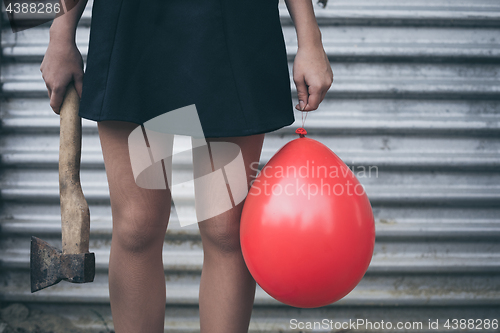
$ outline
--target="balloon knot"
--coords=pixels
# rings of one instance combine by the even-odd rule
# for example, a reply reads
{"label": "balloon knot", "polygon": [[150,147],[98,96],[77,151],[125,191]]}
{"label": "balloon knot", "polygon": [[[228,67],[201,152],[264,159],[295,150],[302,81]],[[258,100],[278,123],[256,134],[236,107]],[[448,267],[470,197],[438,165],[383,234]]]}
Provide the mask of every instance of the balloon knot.
{"label": "balloon knot", "polygon": [[300,134],[299,135],[302,139],[307,133],[307,132],[304,128],[300,127],[302,128],[297,128],[295,132],[296,134]]}

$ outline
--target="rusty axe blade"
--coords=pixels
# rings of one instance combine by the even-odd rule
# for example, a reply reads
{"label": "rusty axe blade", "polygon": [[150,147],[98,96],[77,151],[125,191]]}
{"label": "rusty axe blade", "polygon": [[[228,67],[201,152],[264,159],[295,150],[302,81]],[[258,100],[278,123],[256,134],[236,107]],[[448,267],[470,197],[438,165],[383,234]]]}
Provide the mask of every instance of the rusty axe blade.
{"label": "rusty axe blade", "polygon": [[81,188],[80,179],[81,137],[81,119],[78,115],[79,98],[73,83],[69,83],[60,110],[59,184],[61,209],[62,239],[62,252],[51,246],[47,242],[35,237],[31,238],[30,270],[31,278],[31,293],[55,284],[63,280],[75,283],[93,282],[95,272],[95,260],[94,253],[89,253],[89,241],[90,219],[89,209]]}
{"label": "rusty axe blade", "polygon": [[46,242],[32,235],[31,240],[31,255],[30,259],[31,265],[31,293],[56,284],[62,280],[75,283],[84,283],[93,281],[95,273],[95,258],[94,253],[64,254]]}

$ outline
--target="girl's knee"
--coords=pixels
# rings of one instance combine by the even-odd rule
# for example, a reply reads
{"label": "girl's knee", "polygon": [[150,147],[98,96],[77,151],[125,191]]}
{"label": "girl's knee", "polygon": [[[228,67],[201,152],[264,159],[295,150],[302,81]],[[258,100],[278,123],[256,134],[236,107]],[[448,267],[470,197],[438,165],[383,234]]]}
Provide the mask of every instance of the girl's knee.
{"label": "girl's knee", "polygon": [[202,238],[204,251],[216,255],[220,255],[239,254],[241,250],[239,234],[239,222],[231,221],[226,221],[214,218],[200,222],[199,226]]}
{"label": "girl's knee", "polygon": [[156,246],[162,246],[168,222],[170,209],[166,209],[163,207],[155,209],[142,205],[130,205],[132,206],[122,208],[120,212],[113,211],[113,226],[112,241],[117,242],[120,247],[130,252],[140,253],[145,252]]}

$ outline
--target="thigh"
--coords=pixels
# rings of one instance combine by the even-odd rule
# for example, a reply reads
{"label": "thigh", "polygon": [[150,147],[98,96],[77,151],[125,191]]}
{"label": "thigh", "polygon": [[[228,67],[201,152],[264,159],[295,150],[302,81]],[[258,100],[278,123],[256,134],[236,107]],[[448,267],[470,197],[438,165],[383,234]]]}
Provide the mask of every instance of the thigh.
{"label": "thigh", "polygon": [[[247,136],[212,138],[207,138],[208,149],[193,149],[193,163],[195,183],[195,191],[196,209],[199,223],[213,217],[217,220],[224,220],[228,223],[239,223],[239,217],[238,210],[240,210],[249,187],[256,174],[265,134]],[[242,163],[237,165],[237,171],[232,165],[228,168],[228,164],[234,162],[236,156],[234,147],[241,153]],[[215,176],[216,172],[220,177],[214,177],[200,186],[196,183],[197,178],[211,174]],[[219,143],[231,143],[230,148],[226,152],[216,151],[217,147],[225,147]],[[230,179],[237,176],[237,184]],[[207,223],[202,223],[199,230],[202,230],[202,225]],[[223,167],[225,172],[220,172]],[[195,139],[192,146],[195,147]]]}
{"label": "thigh", "polygon": [[[138,223],[158,223],[163,220],[166,226],[170,212],[171,202],[170,192],[168,188],[162,189],[148,189],[138,186],[134,177],[129,149],[129,134],[140,125],[134,123],[119,121],[100,121],[98,125],[99,134],[105,166],[107,178],[109,186],[111,205],[114,221],[118,219],[134,220]],[[166,173],[171,173],[171,160],[166,160],[162,163],[165,167]],[[159,143],[161,144],[170,145],[173,143],[169,141]]]}
{"label": "thigh", "polygon": [[[265,134],[257,134],[257,135],[233,137],[225,138],[208,138],[206,141],[210,143],[215,142],[229,142],[238,145],[242,155],[245,169],[247,190],[249,189],[251,181],[255,178],[257,172]],[[222,166],[224,162],[225,163],[229,161],[227,160],[218,163],[217,157],[212,154],[212,158],[215,166],[216,165]]]}

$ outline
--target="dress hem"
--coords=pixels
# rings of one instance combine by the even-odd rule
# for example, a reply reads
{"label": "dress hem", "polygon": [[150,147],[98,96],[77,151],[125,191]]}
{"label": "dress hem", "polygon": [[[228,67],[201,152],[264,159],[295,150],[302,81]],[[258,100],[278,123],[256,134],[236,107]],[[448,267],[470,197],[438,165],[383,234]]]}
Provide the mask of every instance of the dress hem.
{"label": "dress hem", "polygon": [[[216,131],[212,131],[208,134],[204,133],[205,137],[206,138],[231,137],[240,136],[247,136],[266,133],[272,132],[287,126],[289,126],[295,122],[295,119],[290,120],[292,121],[260,124],[261,125],[265,125],[258,128],[255,128],[243,130],[238,130],[234,132],[229,131],[226,129],[222,130],[225,132],[221,133]],[[79,114],[80,117],[89,120],[98,122],[105,121],[121,121],[134,123],[138,125],[142,125],[144,123],[140,123],[135,120],[120,118],[122,119],[115,119],[111,117],[105,118],[104,119],[88,116],[84,116]]]}

